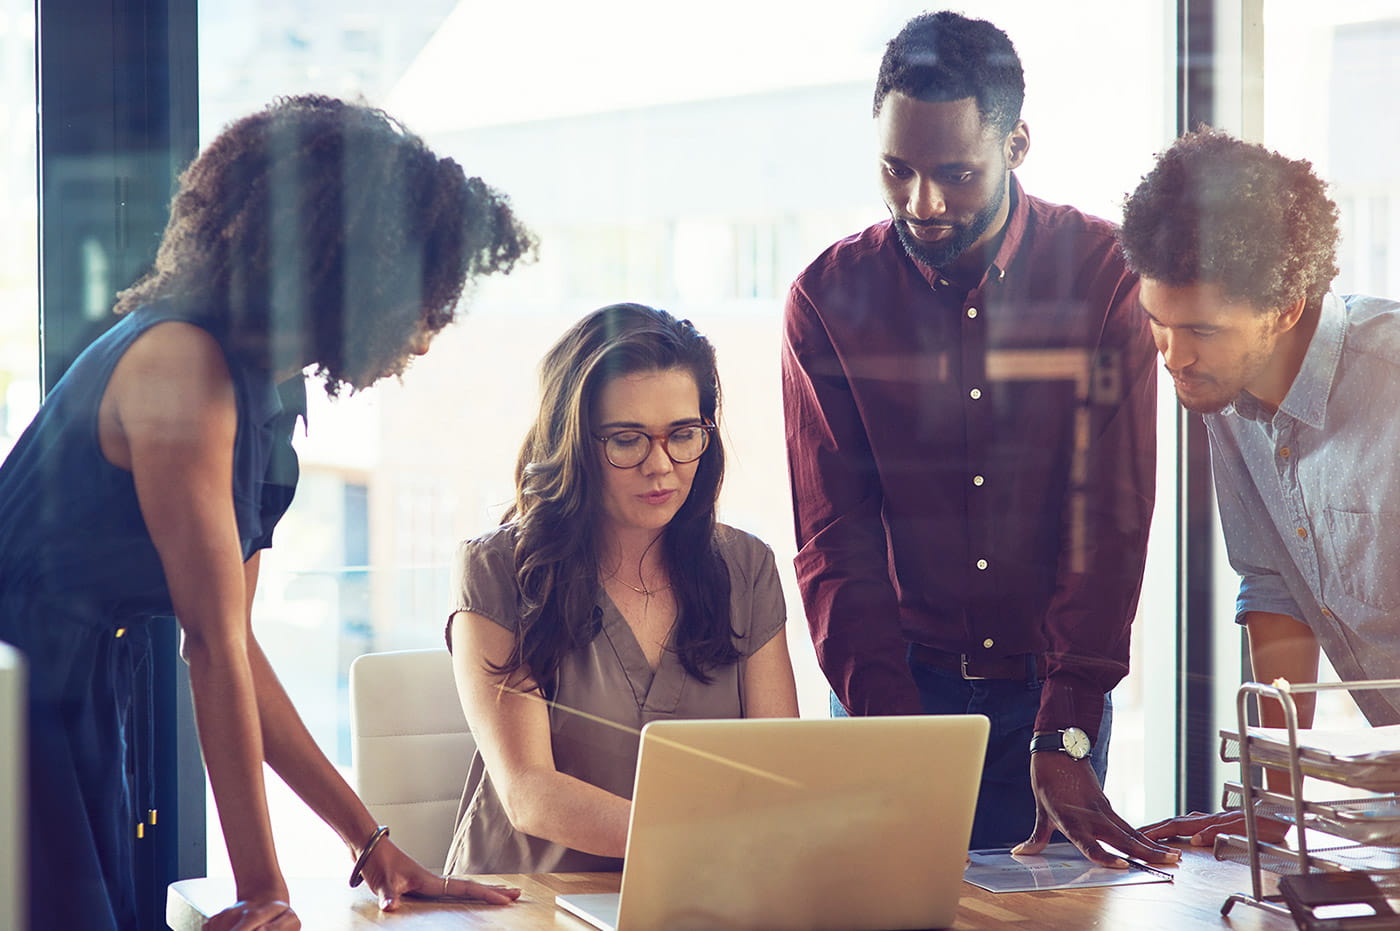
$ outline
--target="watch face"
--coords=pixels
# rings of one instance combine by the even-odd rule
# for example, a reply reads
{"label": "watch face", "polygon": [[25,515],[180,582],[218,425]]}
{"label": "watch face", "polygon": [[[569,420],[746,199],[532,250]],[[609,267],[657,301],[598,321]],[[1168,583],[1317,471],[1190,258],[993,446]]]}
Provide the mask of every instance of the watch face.
{"label": "watch face", "polygon": [[1091,743],[1086,733],[1077,727],[1070,727],[1063,730],[1062,737],[1064,750],[1072,759],[1079,760],[1088,756],[1091,748]]}

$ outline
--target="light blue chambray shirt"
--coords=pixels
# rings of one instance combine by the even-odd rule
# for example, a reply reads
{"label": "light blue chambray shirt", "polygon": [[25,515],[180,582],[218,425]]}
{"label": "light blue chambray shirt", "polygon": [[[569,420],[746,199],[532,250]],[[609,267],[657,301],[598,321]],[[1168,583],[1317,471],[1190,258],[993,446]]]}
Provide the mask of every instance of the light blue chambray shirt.
{"label": "light blue chambray shirt", "polygon": [[[1273,416],[1247,392],[1218,414],[1206,415],[1219,508],[1230,562],[1241,577],[1236,619],[1251,611],[1281,613],[1307,623],[1342,680],[1400,678],[1400,303],[1369,297],[1328,294],[1300,371],[1278,410]],[[1352,692],[1373,725],[1400,723],[1400,692]]]}

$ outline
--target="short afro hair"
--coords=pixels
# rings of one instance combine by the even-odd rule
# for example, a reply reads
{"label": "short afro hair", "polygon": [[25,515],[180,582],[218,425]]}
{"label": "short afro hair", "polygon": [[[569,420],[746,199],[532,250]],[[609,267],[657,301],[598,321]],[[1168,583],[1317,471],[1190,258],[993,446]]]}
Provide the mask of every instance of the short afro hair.
{"label": "short afro hair", "polygon": [[1006,134],[1020,117],[1024,96],[1024,79],[1021,62],[1007,34],[991,23],[947,11],[923,14],[910,20],[888,44],[881,63],[874,96],[873,115],[878,116],[886,97],[892,90],[921,101],[942,102],[974,98],[983,124]]}
{"label": "short afro hair", "polygon": [[1337,274],[1338,210],[1307,160],[1294,160],[1215,130],[1205,129],[1182,136],[1164,153],[1126,201],[1119,237],[1129,266],[1141,276],[1176,286],[1204,283],[1216,284],[1228,300],[1250,303],[1262,311],[1282,309],[1305,297],[1308,308],[1317,306]]}

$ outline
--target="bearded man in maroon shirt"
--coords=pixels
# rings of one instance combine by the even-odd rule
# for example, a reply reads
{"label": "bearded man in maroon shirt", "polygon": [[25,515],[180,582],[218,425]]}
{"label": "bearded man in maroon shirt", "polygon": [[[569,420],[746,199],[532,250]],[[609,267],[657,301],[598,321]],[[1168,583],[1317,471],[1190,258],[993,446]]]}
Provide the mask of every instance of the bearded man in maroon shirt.
{"label": "bearded man in maroon shirt", "polygon": [[1030,151],[1030,133],[1020,114],[1025,87],[1020,62],[1007,35],[989,23],[946,12],[915,17],[886,48],[873,103],[884,197],[892,218],[834,244],[793,283],[784,315],[783,394],[798,548],[797,575],[818,658],[839,703],[838,714],[984,713],[993,722],[971,845],[1037,852],[1058,828],[1095,862],[1124,866],[1098,842],[1151,862],[1171,862],[1177,853],[1137,833],[1115,814],[1102,791],[1111,718],[1108,694],[1127,672],[1130,631],[1141,583],[1155,484],[1155,368],[1153,343],[1110,223],[1027,195],[1013,174]]}

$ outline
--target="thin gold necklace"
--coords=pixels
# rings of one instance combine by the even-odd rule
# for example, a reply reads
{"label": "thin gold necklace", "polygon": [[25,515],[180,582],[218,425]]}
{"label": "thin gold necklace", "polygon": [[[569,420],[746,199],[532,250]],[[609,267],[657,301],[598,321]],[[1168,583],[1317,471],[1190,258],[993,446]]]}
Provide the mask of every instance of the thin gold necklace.
{"label": "thin gold necklace", "polygon": [[641,588],[631,585],[617,576],[616,571],[603,581],[613,580],[638,594],[648,597],[671,588],[670,583],[653,589]]}
{"label": "thin gold necklace", "polygon": [[618,577],[622,563],[620,553],[618,565],[604,580],[604,584],[609,580],[615,580],[630,590],[644,597],[643,610],[643,617],[648,613],[651,597],[655,594],[671,589],[670,583],[653,589],[646,588],[642,573],[642,567],[647,553],[660,537],[658,537],[650,542],[638,562],[638,571],[639,581],[643,581],[643,587],[634,586]]}
{"label": "thin gold necklace", "polygon": [[649,616],[650,603],[653,595],[667,590],[671,587],[669,583],[654,589],[640,588],[623,581],[615,572],[603,580],[605,584],[609,580],[616,581],[635,593],[643,596],[642,616],[644,619]]}

